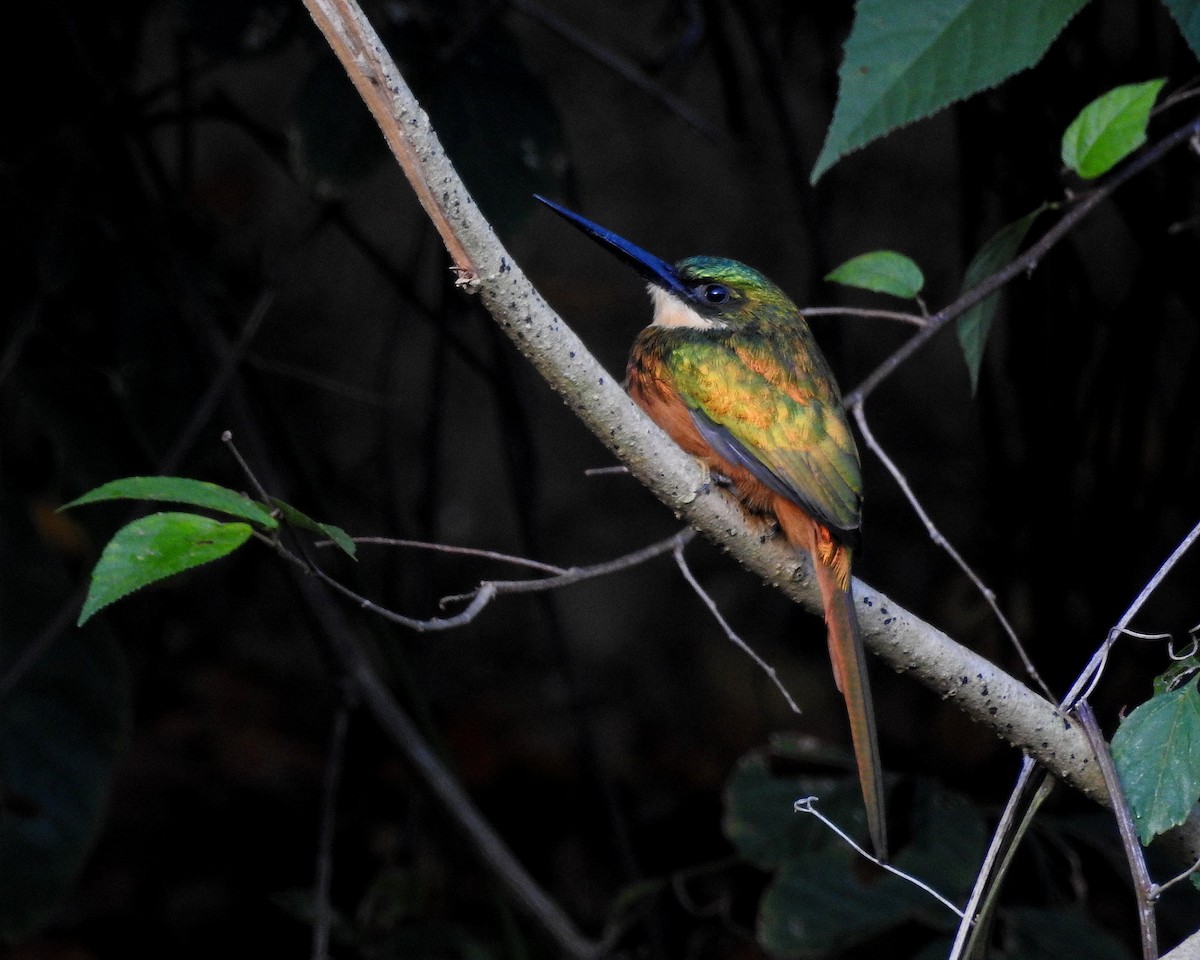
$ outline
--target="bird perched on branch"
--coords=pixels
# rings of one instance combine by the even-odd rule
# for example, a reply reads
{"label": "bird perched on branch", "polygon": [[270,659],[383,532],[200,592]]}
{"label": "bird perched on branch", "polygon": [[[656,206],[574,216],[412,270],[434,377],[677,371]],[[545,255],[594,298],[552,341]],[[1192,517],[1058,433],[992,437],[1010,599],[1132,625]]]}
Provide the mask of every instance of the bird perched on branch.
{"label": "bird perched on branch", "polygon": [[852,556],[859,543],[862,483],[859,458],[834,378],[798,308],[781,289],[756,270],[734,260],[700,256],[670,264],[578,214],[539,196],[539,200],[637,270],[648,281],[654,319],[636,338],[628,363],[627,388],[634,401],[681,447],[731,484],[732,491],[752,513],[772,517],[792,547],[810,554],[823,603],[835,680],[846,701],[870,835],[878,856],[887,857],[882,773],[863,645],[855,611],[851,577]]}

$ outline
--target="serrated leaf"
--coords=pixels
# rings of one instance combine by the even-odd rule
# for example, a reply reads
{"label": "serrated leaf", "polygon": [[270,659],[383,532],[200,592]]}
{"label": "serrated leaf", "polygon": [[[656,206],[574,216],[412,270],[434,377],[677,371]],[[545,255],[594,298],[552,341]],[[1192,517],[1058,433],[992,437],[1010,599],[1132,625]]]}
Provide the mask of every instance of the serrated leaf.
{"label": "serrated leaf", "polygon": [[828,274],[825,280],[909,299],[916,297],[924,286],[924,277],[916,263],[902,254],[887,249],[863,254],[846,261]]}
{"label": "serrated leaf", "polygon": [[1200,59],[1200,0],[1164,0],[1164,4],[1177,23],[1184,38],[1196,57]]}
{"label": "serrated leaf", "polygon": [[251,537],[253,530],[248,524],[240,522],[225,523],[195,514],[166,512],[153,514],[130,523],[117,532],[105,547],[93,573],[87,596],[77,623],[82,625],[99,610],[136,590],[173,575],[226,556]]}
{"label": "serrated leaf", "polygon": [[[1027,215],[1002,227],[975,255],[964,274],[962,292],[966,292],[1009,263],[1015,256],[1030,228],[1039,215],[1052,205],[1043,204]],[[982,359],[991,324],[999,304],[999,293],[996,292],[959,317],[956,323],[957,334],[969,372],[972,394],[976,392]]]}
{"label": "serrated leaf", "polygon": [[232,490],[213,483],[178,477],[151,476],[147,477],[130,477],[112,481],[94,489],[65,505],[61,509],[99,502],[121,499],[142,500],[181,503],[204,508],[242,518],[269,530],[278,529],[278,521],[261,505]]}
{"label": "serrated leaf", "polygon": [[1145,142],[1150,112],[1166,79],[1158,79],[1143,83],[1119,86],[1089,103],[1069,125],[1062,138],[1061,152],[1063,163],[1085,179],[1092,179],[1105,173]]}
{"label": "serrated leaf", "polygon": [[924,0],[921,4],[892,0],[859,0],[839,76],[838,98],[830,128],[810,179],[815,182],[838,158],[891,131],[996,84],[1007,77],[1036,63],[1086,0]]}
{"label": "serrated leaf", "polygon": [[289,523],[312,532],[325,535],[337,546],[352,558],[356,559],[356,545],[353,540],[344,530],[337,526],[316,521],[291,505],[272,496],[271,501],[280,511],[282,515]]}
{"label": "serrated leaf", "polygon": [[1141,842],[1146,845],[1156,836],[1184,821],[1200,797],[1200,693],[1197,689],[1198,677],[1181,687],[1153,697],[1132,711],[1120,726],[1112,740],[1111,750]]}

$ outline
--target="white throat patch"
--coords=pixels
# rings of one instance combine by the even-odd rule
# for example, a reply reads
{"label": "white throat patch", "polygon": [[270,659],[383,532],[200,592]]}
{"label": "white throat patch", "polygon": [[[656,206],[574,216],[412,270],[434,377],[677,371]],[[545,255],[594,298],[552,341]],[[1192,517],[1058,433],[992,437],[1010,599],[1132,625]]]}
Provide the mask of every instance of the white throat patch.
{"label": "white throat patch", "polygon": [[669,327],[689,327],[703,329],[708,329],[723,325],[718,321],[703,317],[691,307],[655,284],[649,284],[648,289],[653,305],[654,312],[653,325]]}

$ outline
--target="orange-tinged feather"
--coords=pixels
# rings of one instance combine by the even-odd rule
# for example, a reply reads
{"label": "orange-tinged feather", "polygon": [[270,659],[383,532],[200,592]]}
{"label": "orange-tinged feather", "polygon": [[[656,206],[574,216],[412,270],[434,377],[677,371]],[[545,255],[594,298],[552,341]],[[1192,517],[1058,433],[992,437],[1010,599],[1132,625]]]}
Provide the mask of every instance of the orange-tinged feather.
{"label": "orange-tinged feather", "polygon": [[798,506],[777,496],[773,504],[774,513],[790,543],[809,552],[813,559],[814,572],[822,597],[828,633],[828,646],[836,684],[845,701],[870,834],[877,856],[887,859],[887,843],[883,776],[865,653],[854,607],[850,577],[851,549],[834,541],[827,529],[814,521]]}
{"label": "orange-tinged feather", "polygon": [[[817,370],[805,349],[808,335],[791,345],[797,348],[791,367],[781,364],[775,347],[731,341],[720,344],[683,343],[662,327],[650,327],[639,337],[629,361],[628,388],[632,397],[679,446],[731,481],[737,496],[751,511],[775,516],[790,545],[811,555],[823,602],[834,678],[845,700],[872,842],[879,857],[886,857],[886,832],[882,774],[864,650],[854,608],[851,580],[852,544],[858,528],[860,480],[857,453],[832,379]],[[727,431],[751,459],[733,462],[711,445],[699,429],[692,409]],[[812,507],[828,515],[819,520],[772,483],[772,472],[813,500]],[[839,525],[837,532],[824,525],[827,521]],[[687,401],[680,391],[686,385]]]}

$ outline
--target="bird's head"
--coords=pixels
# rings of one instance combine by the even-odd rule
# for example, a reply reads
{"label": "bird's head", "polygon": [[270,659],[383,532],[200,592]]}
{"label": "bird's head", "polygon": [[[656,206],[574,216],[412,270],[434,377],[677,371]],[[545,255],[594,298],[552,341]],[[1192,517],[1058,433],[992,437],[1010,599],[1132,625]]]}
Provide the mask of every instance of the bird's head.
{"label": "bird's head", "polygon": [[725,330],[799,319],[799,310],[781,289],[757,270],[735,260],[704,256],[690,257],[671,264],[607,229],[541,196],[535,197],[636,270],[647,280],[654,309],[654,325]]}

